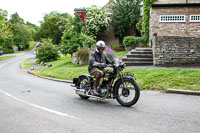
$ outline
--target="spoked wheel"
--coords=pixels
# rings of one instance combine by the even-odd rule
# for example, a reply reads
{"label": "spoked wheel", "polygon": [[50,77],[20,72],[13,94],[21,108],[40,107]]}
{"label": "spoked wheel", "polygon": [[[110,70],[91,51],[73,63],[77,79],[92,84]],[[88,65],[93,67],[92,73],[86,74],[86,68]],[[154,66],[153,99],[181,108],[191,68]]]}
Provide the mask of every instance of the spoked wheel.
{"label": "spoked wheel", "polygon": [[[79,84],[79,88],[82,89],[87,90],[89,86],[89,83],[88,78],[85,77],[81,77],[80,80]],[[90,97],[82,95],[79,94],[80,97],[84,99],[88,99]]]}
{"label": "spoked wheel", "polygon": [[124,79],[124,83],[125,87],[124,88],[123,84],[121,80],[116,86],[116,89],[117,95],[116,99],[118,102],[119,103],[123,106],[129,107],[135,104],[138,100],[140,95],[140,91],[138,86],[136,82],[130,79]]}

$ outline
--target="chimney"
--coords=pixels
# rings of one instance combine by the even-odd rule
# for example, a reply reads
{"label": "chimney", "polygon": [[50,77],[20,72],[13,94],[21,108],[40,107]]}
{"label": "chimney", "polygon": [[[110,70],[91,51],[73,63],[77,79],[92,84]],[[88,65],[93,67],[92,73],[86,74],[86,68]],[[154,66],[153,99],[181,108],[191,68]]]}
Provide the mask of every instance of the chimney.
{"label": "chimney", "polygon": [[109,0],[109,3],[112,3],[112,0]]}

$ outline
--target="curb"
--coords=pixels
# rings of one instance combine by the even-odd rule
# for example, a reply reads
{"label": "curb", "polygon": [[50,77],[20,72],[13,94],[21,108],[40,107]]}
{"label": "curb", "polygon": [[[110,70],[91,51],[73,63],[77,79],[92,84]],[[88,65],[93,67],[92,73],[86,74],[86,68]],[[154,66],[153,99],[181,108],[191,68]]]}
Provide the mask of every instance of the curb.
{"label": "curb", "polygon": [[200,96],[200,91],[197,91],[185,90],[171,89],[167,89],[166,93],[171,93],[180,94],[191,95],[195,95]]}
{"label": "curb", "polygon": [[72,83],[70,84],[74,83],[72,81],[59,79],[47,77],[42,76],[35,74],[30,71],[27,71],[27,73],[28,73],[41,78],[55,81],[67,83]]}
{"label": "curb", "polygon": [[26,70],[23,68],[22,67],[20,63],[20,67],[23,71],[33,75],[41,78],[55,81],[67,83],[73,84],[73,82],[69,80],[65,80],[53,78],[41,76],[33,73],[30,71]]}

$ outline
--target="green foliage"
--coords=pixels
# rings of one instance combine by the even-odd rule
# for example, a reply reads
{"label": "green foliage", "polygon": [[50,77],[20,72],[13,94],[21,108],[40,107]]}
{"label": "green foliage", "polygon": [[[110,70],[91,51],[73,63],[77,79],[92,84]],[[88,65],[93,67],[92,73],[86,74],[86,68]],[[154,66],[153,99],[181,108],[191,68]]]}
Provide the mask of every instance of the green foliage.
{"label": "green foliage", "polygon": [[55,47],[50,39],[44,39],[43,38],[42,43],[38,48],[37,46],[36,58],[37,58],[39,62],[43,62],[41,61],[47,62],[56,60],[59,56],[58,55],[58,51],[57,53],[58,49],[56,45]]}
{"label": "green foliage", "polygon": [[115,45],[117,44],[113,45],[110,45],[111,49],[114,49],[112,50],[117,51],[117,47],[118,48],[121,46],[119,45]]}
{"label": "green foliage", "polygon": [[102,31],[106,29],[110,23],[111,21],[111,14],[103,10],[99,9],[95,6],[93,6],[89,8],[86,8],[86,14],[87,14],[85,19],[84,21],[85,25],[82,30],[83,33],[90,36],[94,38],[96,38],[97,34]]}
{"label": "green foliage", "polygon": [[[83,47],[79,49],[78,50],[76,54],[77,58],[77,60],[83,62],[81,64],[88,64],[89,58],[89,54],[90,50],[87,48]],[[78,64],[80,64],[80,63],[79,61]]]}
{"label": "green foliage", "polygon": [[128,36],[123,39],[123,44],[125,47],[134,46],[134,47],[138,46],[139,43],[145,43],[145,38],[143,37],[132,36]]}
{"label": "green foliage", "polygon": [[86,34],[81,34],[74,32],[74,33],[69,31],[67,32],[65,32],[62,38],[61,47],[61,52],[66,55],[68,54],[72,54],[72,53],[76,52],[79,47],[83,47],[90,48],[95,42],[95,40],[89,36],[85,35]]}
{"label": "green foliage", "polygon": [[48,38],[52,39],[53,44],[57,44],[57,45],[61,42],[61,38],[63,35],[63,33],[65,29],[67,15],[65,14],[63,14],[55,12],[51,12],[50,14],[46,14],[44,18],[44,22],[41,23],[41,27],[38,33],[37,33],[35,38],[38,40],[42,38]]}
{"label": "green foliage", "polygon": [[13,24],[18,24],[16,23],[24,24],[24,20],[19,16],[17,12],[11,15],[11,19],[9,21]]}
{"label": "green foliage", "polygon": [[32,40],[32,34],[30,29],[27,25],[19,23],[13,24],[13,28],[12,26],[14,37],[14,45],[18,46],[19,48],[19,50],[23,50],[28,48],[29,47],[29,43],[28,42]]}
{"label": "green foliage", "polygon": [[5,10],[0,9],[0,19],[2,19],[2,18],[6,20],[8,15],[8,12]]}
{"label": "green foliage", "polygon": [[[125,69],[124,72],[129,72],[134,73],[135,76],[137,80],[136,80],[140,88],[148,90],[161,90],[165,91],[168,88],[176,89],[193,90],[200,91],[200,70],[198,69],[184,69],[164,68],[155,68],[151,69]],[[36,74],[44,76],[51,77],[68,80],[73,80],[73,78],[77,77],[81,74],[85,73],[89,73],[88,72],[87,68],[83,67],[65,67],[69,64],[65,63],[65,65],[58,67],[47,68],[41,69],[34,71]]]}
{"label": "green foliage", "polygon": [[82,29],[82,25],[83,25],[82,21],[79,16],[74,15],[76,16],[73,19],[70,15],[67,20],[66,29],[62,38],[61,45],[61,52],[66,55],[69,54],[71,54],[77,51],[79,47],[85,47],[90,48],[95,42],[95,40],[89,36],[82,33],[81,34]]}
{"label": "green foliage", "polygon": [[115,33],[118,37],[119,36],[120,41],[124,39],[123,38],[127,33],[129,29],[135,29],[135,26],[138,21],[139,21],[140,15],[140,8],[139,3],[140,5],[141,0],[114,0],[114,3],[112,7],[113,15],[113,22],[112,22],[115,29]]}
{"label": "green foliage", "polygon": [[149,24],[150,14],[150,10],[151,4],[157,1],[158,0],[143,0],[143,16],[142,29],[142,33],[145,39],[145,42],[149,42]]}
{"label": "green foliage", "polygon": [[13,53],[12,47],[13,41],[13,33],[11,28],[12,26],[11,27],[11,23],[8,22],[8,24],[5,19],[6,15],[7,12],[2,10],[0,10],[0,49],[4,51],[4,53]]}

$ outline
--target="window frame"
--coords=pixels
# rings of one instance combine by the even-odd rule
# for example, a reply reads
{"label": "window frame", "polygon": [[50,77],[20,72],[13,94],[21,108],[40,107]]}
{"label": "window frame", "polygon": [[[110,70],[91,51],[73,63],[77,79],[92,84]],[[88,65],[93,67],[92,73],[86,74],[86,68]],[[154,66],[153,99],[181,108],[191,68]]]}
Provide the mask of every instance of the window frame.
{"label": "window frame", "polygon": [[[178,22],[178,23],[182,22],[186,22],[186,15],[160,15],[159,18],[159,22],[164,23],[169,22],[173,23],[171,22],[176,23]],[[174,20],[170,20],[171,19],[175,19]],[[161,18],[164,17],[166,18]],[[166,19],[170,19],[168,20]]]}
{"label": "window frame", "polygon": [[[200,14],[192,14],[188,17],[190,17],[189,22],[200,22]],[[199,20],[194,20],[190,19],[193,17],[198,17]]]}

